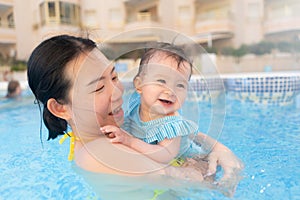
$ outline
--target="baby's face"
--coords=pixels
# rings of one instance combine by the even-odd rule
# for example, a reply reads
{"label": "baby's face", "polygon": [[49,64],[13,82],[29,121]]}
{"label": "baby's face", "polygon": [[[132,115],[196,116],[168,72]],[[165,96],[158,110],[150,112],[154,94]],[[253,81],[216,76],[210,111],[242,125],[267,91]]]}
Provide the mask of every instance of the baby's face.
{"label": "baby's face", "polygon": [[141,84],[141,96],[144,108],[145,107],[153,114],[164,115],[169,114],[173,114],[181,107],[185,100],[187,94],[188,84],[191,72],[191,67],[188,62],[182,62],[178,67],[178,62],[174,58],[170,57],[157,58],[153,57],[148,62],[147,66],[144,66],[144,70],[140,76]]}

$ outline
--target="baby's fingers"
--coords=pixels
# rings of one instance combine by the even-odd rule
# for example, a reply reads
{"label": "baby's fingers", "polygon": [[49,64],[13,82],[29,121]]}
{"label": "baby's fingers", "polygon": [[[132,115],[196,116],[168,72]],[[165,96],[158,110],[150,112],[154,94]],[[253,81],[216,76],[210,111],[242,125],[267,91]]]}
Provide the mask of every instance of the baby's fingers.
{"label": "baby's fingers", "polygon": [[105,127],[101,127],[100,130],[100,131],[108,137],[110,138],[114,138],[115,136],[115,132],[114,134],[115,130],[114,127],[110,126],[103,126]]}
{"label": "baby's fingers", "polygon": [[109,125],[105,125],[107,126],[100,127],[100,129],[103,133],[116,132],[114,131],[118,130],[118,128],[114,126]]}
{"label": "baby's fingers", "polygon": [[109,140],[111,141],[109,142],[114,143],[121,143],[121,139],[119,137],[115,137]]}

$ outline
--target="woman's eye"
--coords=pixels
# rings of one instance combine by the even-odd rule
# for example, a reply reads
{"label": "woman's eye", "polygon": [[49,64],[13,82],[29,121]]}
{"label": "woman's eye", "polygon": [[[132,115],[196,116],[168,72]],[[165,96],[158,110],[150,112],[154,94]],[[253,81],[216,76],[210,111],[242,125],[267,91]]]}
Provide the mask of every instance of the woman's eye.
{"label": "woman's eye", "polygon": [[112,77],[113,82],[114,81],[118,81],[119,79],[118,80],[118,75],[116,75]]}
{"label": "woman's eye", "polygon": [[165,84],[166,82],[166,81],[162,79],[158,79],[157,82]]}
{"label": "woman's eye", "polygon": [[99,92],[103,90],[104,89],[104,85],[100,87],[93,92]]}

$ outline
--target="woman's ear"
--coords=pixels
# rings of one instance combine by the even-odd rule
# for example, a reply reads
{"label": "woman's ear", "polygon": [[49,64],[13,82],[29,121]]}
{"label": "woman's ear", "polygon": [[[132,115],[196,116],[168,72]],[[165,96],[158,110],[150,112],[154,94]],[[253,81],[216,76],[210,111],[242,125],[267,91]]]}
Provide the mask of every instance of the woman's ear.
{"label": "woman's ear", "polygon": [[135,77],[134,81],[134,85],[136,90],[139,94],[141,93],[141,89],[142,81],[140,77]]}
{"label": "woman's ear", "polygon": [[50,98],[47,102],[47,107],[50,112],[55,116],[66,120],[68,121],[71,117],[70,116],[69,110],[67,109],[67,105],[65,104],[61,104],[57,102],[54,98]]}

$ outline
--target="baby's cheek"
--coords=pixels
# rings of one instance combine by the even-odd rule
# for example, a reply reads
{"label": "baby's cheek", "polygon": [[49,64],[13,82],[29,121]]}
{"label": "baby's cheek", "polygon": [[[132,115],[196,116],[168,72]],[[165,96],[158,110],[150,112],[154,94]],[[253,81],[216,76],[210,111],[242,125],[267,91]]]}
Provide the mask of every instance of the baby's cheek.
{"label": "baby's cheek", "polygon": [[182,105],[185,100],[187,96],[187,93],[185,92],[182,92],[178,93],[178,98],[179,102],[181,102]]}

